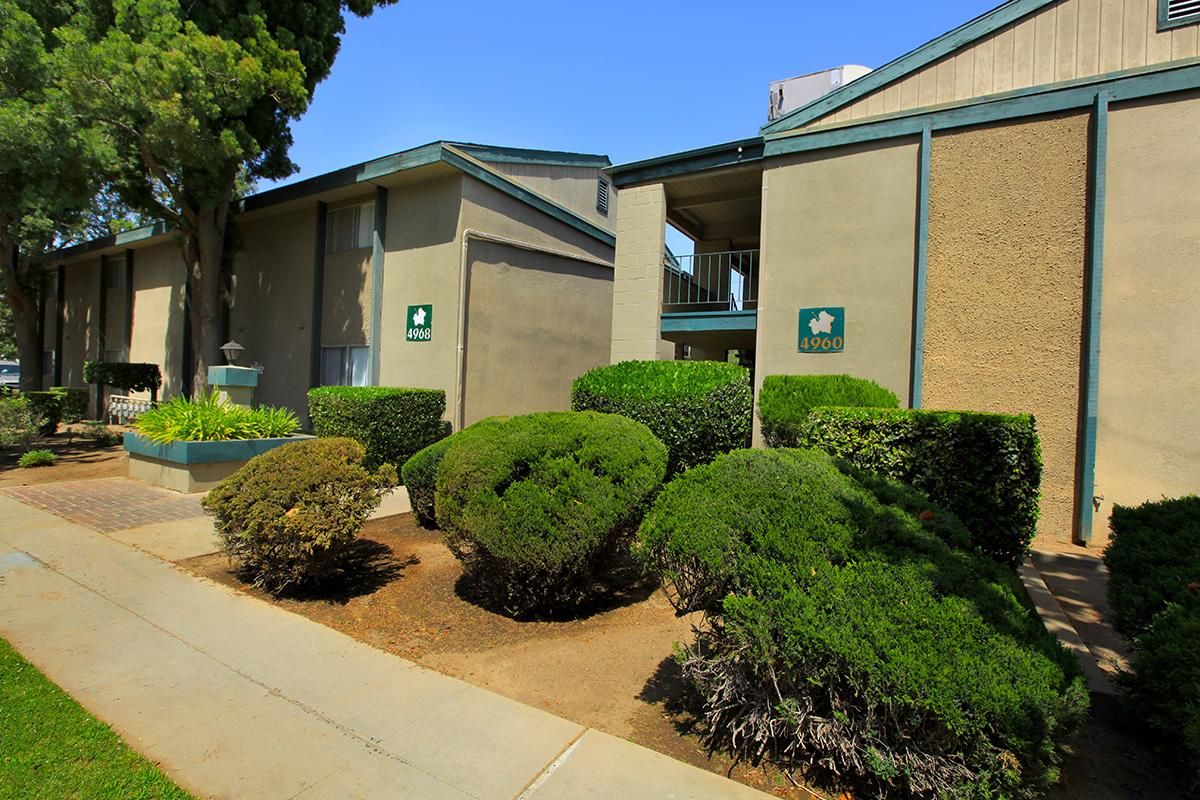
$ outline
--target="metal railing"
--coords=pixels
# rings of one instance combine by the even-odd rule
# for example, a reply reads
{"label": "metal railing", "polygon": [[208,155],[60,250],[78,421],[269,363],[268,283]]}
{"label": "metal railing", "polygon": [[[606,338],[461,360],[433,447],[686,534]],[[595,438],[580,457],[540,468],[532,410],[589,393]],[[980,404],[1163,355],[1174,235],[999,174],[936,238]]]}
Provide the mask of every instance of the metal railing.
{"label": "metal railing", "polygon": [[664,257],[664,310],[673,312],[738,311],[755,309],[757,305],[759,250],[734,251],[681,256],[669,255]]}

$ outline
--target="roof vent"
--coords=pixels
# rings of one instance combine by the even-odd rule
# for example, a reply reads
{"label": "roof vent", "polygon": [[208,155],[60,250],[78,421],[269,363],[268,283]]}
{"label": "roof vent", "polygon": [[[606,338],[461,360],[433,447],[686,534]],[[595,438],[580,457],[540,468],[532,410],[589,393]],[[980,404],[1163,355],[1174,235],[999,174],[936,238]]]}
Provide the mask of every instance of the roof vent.
{"label": "roof vent", "polygon": [[598,178],[596,208],[603,215],[607,216],[609,207],[609,198],[610,184],[603,178]]}

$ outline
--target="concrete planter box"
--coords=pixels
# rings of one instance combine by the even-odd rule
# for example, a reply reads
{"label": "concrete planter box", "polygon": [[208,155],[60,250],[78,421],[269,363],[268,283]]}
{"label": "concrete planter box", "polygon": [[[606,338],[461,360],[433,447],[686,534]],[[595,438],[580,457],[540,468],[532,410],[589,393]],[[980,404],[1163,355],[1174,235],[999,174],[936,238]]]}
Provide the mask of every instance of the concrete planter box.
{"label": "concrete planter box", "polygon": [[124,434],[124,448],[129,454],[129,477],[184,493],[198,493],[207,491],[241,467],[252,458],[287,443],[315,438],[306,434],[277,438],[219,441],[175,441],[168,444],[154,444],[138,433],[128,432]]}

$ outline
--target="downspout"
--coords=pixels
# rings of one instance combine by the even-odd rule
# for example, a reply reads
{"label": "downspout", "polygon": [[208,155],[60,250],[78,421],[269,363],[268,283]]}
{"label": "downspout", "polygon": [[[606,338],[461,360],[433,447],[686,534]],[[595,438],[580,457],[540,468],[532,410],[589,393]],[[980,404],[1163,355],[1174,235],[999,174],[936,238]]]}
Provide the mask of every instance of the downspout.
{"label": "downspout", "polygon": [[546,247],[490,234],[467,228],[462,233],[462,239],[459,274],[459,290],[456,377],[454,405],[454,427],[456,431],[463,429],[465,420],[464,396],[465,390],[465,342],[467,326],[466,306],[467,302],[467,271],[469,246],[472,239],[487,242],[607,268],[614,269],[614,264],[592,257]]}

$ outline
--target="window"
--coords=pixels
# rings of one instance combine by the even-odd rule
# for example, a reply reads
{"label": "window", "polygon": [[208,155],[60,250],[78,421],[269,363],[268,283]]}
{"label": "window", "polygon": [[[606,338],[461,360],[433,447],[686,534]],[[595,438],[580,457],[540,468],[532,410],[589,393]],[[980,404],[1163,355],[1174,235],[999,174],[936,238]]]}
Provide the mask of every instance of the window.
{"label": "window", "polygon": [[105,273],[104,280],[106,289],[124,289],[126,281],[126,262],[124,257],[108,259],[105,263]]}
{"label": "window", "polygon": [[1160,31],[1187,25],[1200,23],[1200,0],[1159,0],[1158,15],[1158,27]]}
{"label": "window", "polygon": [[350,346],[348,347],[322,347],[321,384],[327,386],[368,386],[369,348],[365,346]]}
{"label": "window", "polygon": [[374,229],[375,204],[372,202],[330,211],[327,218],[326,253],[333,253],[368,247],[372,246],[372,236]]}
{"label": "window", "polygon": [[598,179],[597,194],[597,202],[596,206],[598,211],[607,217],[609,206],[609,197],[610,185],[604,178]]}

